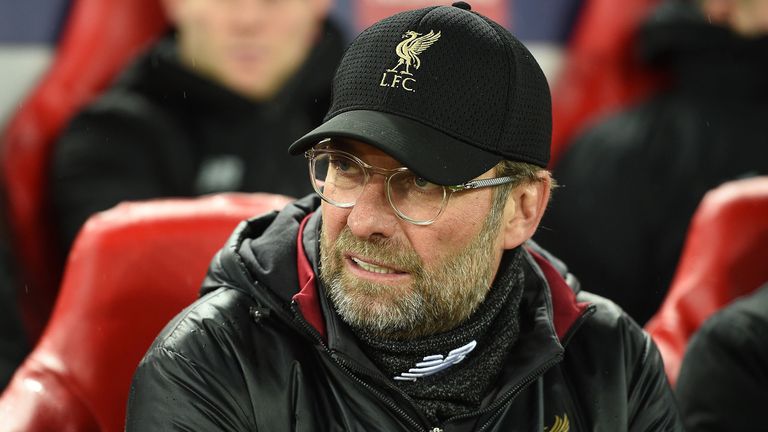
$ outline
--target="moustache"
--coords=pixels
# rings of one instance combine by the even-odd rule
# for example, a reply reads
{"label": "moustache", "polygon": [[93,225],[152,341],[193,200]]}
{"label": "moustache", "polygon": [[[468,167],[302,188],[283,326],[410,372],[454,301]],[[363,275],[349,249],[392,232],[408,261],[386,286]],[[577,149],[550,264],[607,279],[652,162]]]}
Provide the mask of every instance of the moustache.
{"label": "moustache", "polygon": [[421,259],[411,246],[388,238],[372,238],[367,240],[363,240],[353,235],[347,226],[340,233],[333,245],[333,249],[336,255],[340,257],[346,254],[353,254],[365,259],[369,259],[379,264],[398,269],[413,274],[421,274],[423,271],[423,263]]}

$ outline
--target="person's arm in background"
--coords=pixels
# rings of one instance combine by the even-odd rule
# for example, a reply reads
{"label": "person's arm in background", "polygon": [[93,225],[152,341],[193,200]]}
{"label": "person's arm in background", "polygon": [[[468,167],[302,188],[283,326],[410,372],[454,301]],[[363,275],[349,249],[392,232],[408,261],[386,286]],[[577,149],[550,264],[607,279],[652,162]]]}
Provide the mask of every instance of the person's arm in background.
{"label": "person's arm in background", "polygon": [[686,428],[691,431],[751,431],[765,428],[766,403],[768,399],[768,284],[752,297],[733,304],[708,320],[692,338],[685,355],[678,380],[676,391]]}
{"label": "person's arm in background", "polygon": [[139,200],[184,194],[185,185],[179,179],[191,178],[190,150],[179,145],[179,134],[157,109],[133,96],[122,95],[112,98],[104,98],[77,116],[63,133],[56,144],[51,163],[50,191],[53,208],[52,223],[56,223],[56,229],[64,254],[69,249],[76,235],[89,216],[127,200]]}

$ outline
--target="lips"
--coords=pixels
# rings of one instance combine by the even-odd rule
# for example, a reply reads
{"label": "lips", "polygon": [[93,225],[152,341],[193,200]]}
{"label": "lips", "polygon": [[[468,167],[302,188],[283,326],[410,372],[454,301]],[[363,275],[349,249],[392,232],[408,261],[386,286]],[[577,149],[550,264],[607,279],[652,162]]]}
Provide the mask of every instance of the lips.
{"label": "lips", "polygon": [[356,257],[350,257],[351,261],[352,261],[359,267],[364,270],[372,273],[381,274],[401,274],[404,273],[391,268],[382,266],[368,262]]}
{"label": "lips", "polygon": [[262,63],[268,56],[267,50],[261,47],[257,47],[248,45],[231,47],[228,52],[229,56],[235,61],[249,64],[254,63]]}

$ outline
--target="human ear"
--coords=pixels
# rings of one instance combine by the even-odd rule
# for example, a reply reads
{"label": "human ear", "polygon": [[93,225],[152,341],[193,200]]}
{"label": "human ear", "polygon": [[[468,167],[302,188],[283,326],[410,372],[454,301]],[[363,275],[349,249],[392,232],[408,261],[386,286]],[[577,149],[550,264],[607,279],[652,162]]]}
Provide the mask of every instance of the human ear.
{"label": "human ear", "polygon": [[698,3],[702,12],[710,23],[724,26],[728,26],[732,19],[732,17],[735,7],[735,2],[727,0],[700,0]]}
{"label": "human ear", "polygon": [[522,184],[514,188],[510,194],[504,212],[502,239],[504,249],[513,249],[532,237],[540,222],[549,200],[551,184],[551,178],[547,172],[541,172],[538,181]]}
{"label": "human ear", "polygon": [[166,17],[171,24],[175,25],[178,23],[179,17],[183,3],[188,0],[161,0],[160,2],[163,9]]}
{"label": "human ear", "polygon": [[318,19],[323,20],[329,13],[333,5],[333,0],[310,0],[313,8]]}

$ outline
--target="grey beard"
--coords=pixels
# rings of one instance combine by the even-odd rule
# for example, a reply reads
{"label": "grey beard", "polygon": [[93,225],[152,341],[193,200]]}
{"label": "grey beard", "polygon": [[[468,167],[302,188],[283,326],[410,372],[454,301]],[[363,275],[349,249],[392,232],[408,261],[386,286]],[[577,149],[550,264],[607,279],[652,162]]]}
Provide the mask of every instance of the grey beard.
{"label": "grey beard", "polygon": [[396,306],[388,308],[388,313],[370,313],[351,297],[346,294],[341,274],[337,272],[333,278],[327,281],[323,281],[331,301],[342,320],[352,327],[364,329],[370,333],[383,335],[409,333],[419,325],[421,311],[425,308],[423,297],[415,292],[411,295],[398,298]]}
{"label": "grey beard", "polygon": [[[394,295],[386,292],[390,287],[344,277],[342,256],[323,236],[321,246],[321,258],[320,277],[327,290],[328,295],[338,314],[350,326],[384,337],[398,339],[409,339],[450,330],[465,321],[476,309],[484,299],[490,288],[495,271],[493,267],[493,240],[497,231],[491,227],[484,226],[480,233],[468,245],[453,256],[447,258],[439,270],[421,268],[411,274],[413,281],[405,293]],[[382,305],[388,293],[391,297],[388,304]],[[363,241],[348,240],[355,245]],[[350,235],[341,234],[339,238]]]}

